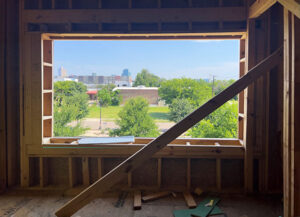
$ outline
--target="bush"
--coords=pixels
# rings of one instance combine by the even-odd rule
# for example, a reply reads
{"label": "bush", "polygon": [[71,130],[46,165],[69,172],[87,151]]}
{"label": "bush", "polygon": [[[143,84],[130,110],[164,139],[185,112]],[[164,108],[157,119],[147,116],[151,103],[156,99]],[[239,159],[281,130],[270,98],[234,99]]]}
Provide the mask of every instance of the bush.
{"label": "bush", "polygon": [[237,136],[238,112],[238,102],[233,100],[231,100],[222,106],[203,120],[195,126],[188,131],[188,135],[189,135],[195,138],[236,138]]}
{"label": "bush", "polygon": [[171,121],[178,122],[184,118],[185,116],[189,114],[194,110],[193,107],[189,101],[190,100],[184,99],[174,99],[171,105],[169,105],[170,112],[169,113],[169,118]]}
{"label": "bush", "polygon": [[125,136],[130,135],[138,137],[155,137],[159,135],[158,129],[153,120],[148,113],[149,104],[143,97],[139,97],[128,100],[122,109],[118,114],[119,118],[116,123],[120,128],[111,131],[109,136]]}

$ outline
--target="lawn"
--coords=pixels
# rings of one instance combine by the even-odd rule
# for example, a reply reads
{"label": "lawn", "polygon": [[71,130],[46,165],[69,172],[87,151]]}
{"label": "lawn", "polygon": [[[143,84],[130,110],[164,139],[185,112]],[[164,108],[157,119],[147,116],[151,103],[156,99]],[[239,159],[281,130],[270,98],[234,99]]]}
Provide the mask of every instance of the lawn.
{"label": "lawn", "polygon": [[[157,122],[169,122],[168,116],[169,108],[167,107],[149,107],[149,111],[148,112],[151,117]],[[102,107],[102,110],[101,114],[103,119],[110,120],[115,120],[118,116],[119,111],[122,109],[122,106],[109,106],[107,107]],[[89,113],[87,117],[88,118],[100,118],[100,108],[97,106],[93,105],[89,107]]]}

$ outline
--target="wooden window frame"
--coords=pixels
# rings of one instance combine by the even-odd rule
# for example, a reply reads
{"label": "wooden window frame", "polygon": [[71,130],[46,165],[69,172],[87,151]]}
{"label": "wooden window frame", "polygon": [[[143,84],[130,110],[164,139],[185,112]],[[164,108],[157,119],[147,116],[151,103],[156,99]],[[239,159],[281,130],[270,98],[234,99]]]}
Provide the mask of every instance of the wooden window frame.
{"label": "wooden window frame", "polygon": [[[42,104],[42,122],[42,132],[43,144],[47,144],[56,143],[53,135],[54,119],[53,103],[54,99],[53,80],[54,80],[53,73],[53,44],[54,40],[103,40],[167,40],[174,39],[172,40],[189,39],[203,39],[207,38],[212,39],[224,39],[224,37],[230,37],[229,39],[240,39],[240,49],[239,54],[240,58],[239,67],[239,77],[242,77],[245,73],[245,37],[244,33],[237,33],[230,35],[232,33],[213,33],[209,34],[199,33],[183,33],[175,34],[103,34],[54,34],[44,33],[42,36]],[[238,96],[238,138],[242,144],[244,138],[244,111],[245,103],[244,90]]]}

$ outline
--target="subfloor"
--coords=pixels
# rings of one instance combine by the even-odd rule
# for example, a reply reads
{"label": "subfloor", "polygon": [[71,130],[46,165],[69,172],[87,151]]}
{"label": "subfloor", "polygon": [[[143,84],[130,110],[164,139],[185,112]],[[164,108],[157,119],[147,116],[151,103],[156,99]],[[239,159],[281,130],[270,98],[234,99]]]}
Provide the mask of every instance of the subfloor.
{"label": "subfloor", "polygon": [[[78,217],[173,217],[172,210],[183,209],[187,209],[183,197],[180,193],[176,193],[176,197],[170,196],[156,200],[151,202],[143,203],[141,210],[133,210],[133,197],[131,193],[119,193],[111,193],[94,201],[79,211],[73,216]],[[281,217],[283,212],[281,198],[280,196],[255,196],[247,197],[243,195],[236,194],[232,195],[223,194],[221,195],[204,195],[195,197],[196,202],[198,203],[207,196],[217,196],[221,199],[218,205],[227,215],[218,215],[218,217],[222,216],[233,217]],[[0,216],[3,217],[9,216],[16,217],[50,217],[55,216],[53,213],[72,197],[52,196],[23,196],[19,194],[11,193],[0,196]]]}

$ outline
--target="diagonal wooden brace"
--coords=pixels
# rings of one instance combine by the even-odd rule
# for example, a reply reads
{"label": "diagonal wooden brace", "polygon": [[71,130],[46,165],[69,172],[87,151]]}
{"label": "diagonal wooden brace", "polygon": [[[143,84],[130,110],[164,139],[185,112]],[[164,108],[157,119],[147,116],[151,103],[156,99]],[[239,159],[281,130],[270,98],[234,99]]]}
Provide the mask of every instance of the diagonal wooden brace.
{"label": "diagonal wooden brace", "polygon": [[83,191],[67,203],[54,214],[59,217],[69,217],[96,198],[116,184],[124,178],[126,178],[128,173],[140,166],[146,161],[150,159],[153,155],[190,128],[196,124],[236,95],[243,90],[263,74],[271,70],[275,66],[282,61],[282,47],[281,47],[257,65],[250,70],[245,75],[219,94],[211,99],[161,135],[142,148],[104,176]]}

